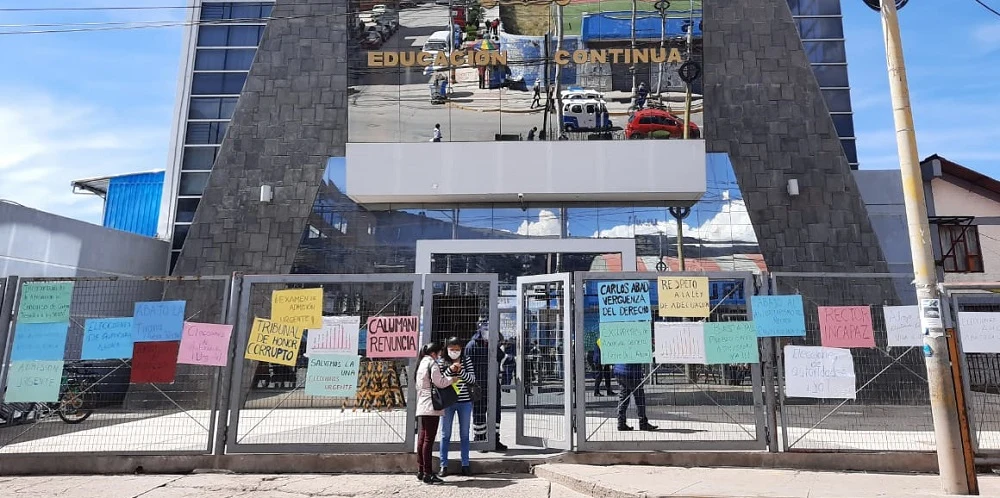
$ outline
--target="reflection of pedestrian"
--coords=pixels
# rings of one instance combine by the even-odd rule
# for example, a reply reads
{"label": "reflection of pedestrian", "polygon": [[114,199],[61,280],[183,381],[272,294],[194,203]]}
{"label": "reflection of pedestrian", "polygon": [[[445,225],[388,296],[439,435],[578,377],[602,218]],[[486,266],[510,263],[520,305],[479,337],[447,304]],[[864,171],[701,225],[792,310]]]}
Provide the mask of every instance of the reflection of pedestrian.
{"label": "reflection of pedestrian", "polygon": [[648,91],[644,82],[639,85],[637,92],[636,105],[637,109],[642,109],[645,105],[648,95]]}
{"label": "reflection of pedestrian", "polygon": [[534,109],[536,106],[540,108],[540,83],[536,78],[533,88],[533,99],[531,104],[530,109]]}
{"label": "reflection of pedestrian", "polygon": [[498,32],[500,23],[500,19],[494,19],[491,24],[492,29],[492,33],[495,37],[498,36]]}
{"label": "reflection of pedestrian", "polygon": [[537,127],[532,127],[532,129],[528,131],[527,139],[528,141],[532,141],[535,139],[535,135],[537,130]]}
{"label": "reflection of pedestrian", "polygon": [[442,140],[442,136],[440,128],[440,124],[435,124],[433,131],[432,142],[441,142]]}
{"label": "reflection of pedestrian", "polygon": [[555,102],[553,99],[553,88],[549,87],[547,91],[547,103],[548,111],[551,113],[555,112]]}
{"label": "reflection of pedestrian", "polygon": [[478,75],[479,89],[485,89],[486,87],[485,83],[486,79],[486,66],[480,65],[478,68]]}
{"label": "reflection of pedestrian", "polygon": [[647,419],[645,396],[643,387],[644,377],[644,367],[640,364],[615,364],[614,373],[620,386],[618,409],[618,431],[630,431],[634,429],[626,424],[626,415],[630,402],[630,398],[634,398],[640,422],[639,429],[645,431],[652,431],[658,428],[650,424]]}
{"label": "reflection of pedestrian", "polygon": [[603,380],[609,396],[614,396],[617,394],[612,390],[611,381],[611,365],[603,365],[601,362],[601,352],[600,347],[598,344],[593,351],[593,358],[592,362],[593,366],[596,371],[595,388],[594,394],[599,397],[604,395],[601,392],[601,384]]}

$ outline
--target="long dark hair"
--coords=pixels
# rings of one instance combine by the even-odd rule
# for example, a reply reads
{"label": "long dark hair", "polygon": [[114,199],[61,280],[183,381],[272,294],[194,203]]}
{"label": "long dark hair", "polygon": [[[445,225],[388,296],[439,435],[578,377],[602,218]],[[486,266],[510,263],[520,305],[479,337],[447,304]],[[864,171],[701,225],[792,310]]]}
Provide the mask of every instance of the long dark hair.
{"label": "long dark hair", "polygon": [[462,356],[460,356],[458,360],[453,360],[448,356],[446,356],[448,363],[461,362],[465,355],[465,346],[468,344],[463,340],[456,336],[452,336],[446,341],[445,350],[449,347],[457,346],[460,348]]}
{"label": "long dark hair", "polygon": [[422,362],[423,358],[433,353],[440,353],[442,347],[437,342],[431,341],[422,346],[419,352],[414,372],[414,379],[416,379],[418,375],[421,362]]}

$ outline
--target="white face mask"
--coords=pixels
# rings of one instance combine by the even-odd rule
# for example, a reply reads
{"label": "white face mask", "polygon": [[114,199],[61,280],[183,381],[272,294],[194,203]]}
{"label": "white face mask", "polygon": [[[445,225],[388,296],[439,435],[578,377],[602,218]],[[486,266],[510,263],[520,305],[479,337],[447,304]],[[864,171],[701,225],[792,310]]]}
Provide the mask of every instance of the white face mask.
{"label": "white face mask", "polygon": [[461,352],[459,351],[448,351],[448,355],[451,359],[456,360],[461,356]]}

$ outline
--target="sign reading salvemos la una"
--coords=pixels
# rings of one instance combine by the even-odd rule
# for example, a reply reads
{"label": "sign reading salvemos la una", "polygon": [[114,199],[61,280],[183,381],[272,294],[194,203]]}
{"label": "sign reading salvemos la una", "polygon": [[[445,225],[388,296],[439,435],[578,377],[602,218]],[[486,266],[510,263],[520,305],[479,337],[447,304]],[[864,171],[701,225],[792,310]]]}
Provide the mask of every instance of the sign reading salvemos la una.
{"label": "sign reading salvemos la una", "polygon": [[[405,51],[368,51],[368,67],[425,66],[436,66],[441,67],[470,65],[483,66],[507,65],[507,52],[455,50],[450,54],[443,52]],[[678,48],[645,48],[643,49],[620,49],[578,50],[572,51],[558,50],[553,53],[553,62],[558,65],[596,63],[632,64],[645,63],[678,63],[684,61]]]}

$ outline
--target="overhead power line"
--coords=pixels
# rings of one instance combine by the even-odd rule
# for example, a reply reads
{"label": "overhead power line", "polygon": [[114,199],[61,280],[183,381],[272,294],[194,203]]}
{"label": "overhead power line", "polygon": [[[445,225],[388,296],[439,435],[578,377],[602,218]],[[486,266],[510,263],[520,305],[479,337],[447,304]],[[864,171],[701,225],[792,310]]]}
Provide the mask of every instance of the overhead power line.
{"label": "overhead power line", "polygon": [[981,0],[973,0],[987,10],[995,15],[1000,16],[1000,11],[997,10],[991,7],[985,3]]}

